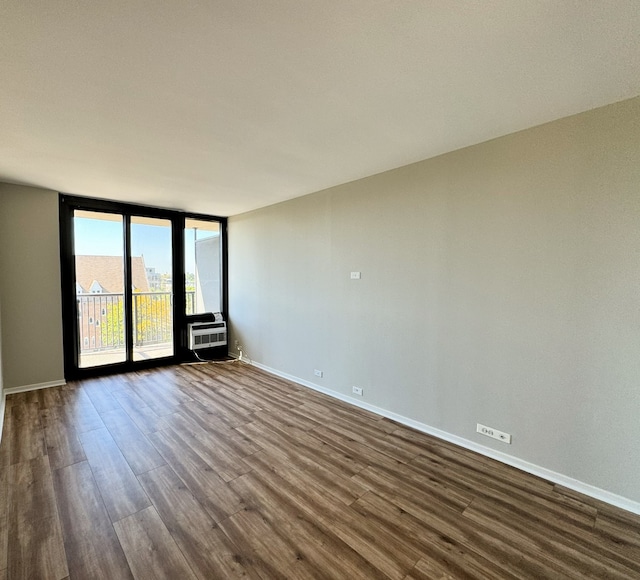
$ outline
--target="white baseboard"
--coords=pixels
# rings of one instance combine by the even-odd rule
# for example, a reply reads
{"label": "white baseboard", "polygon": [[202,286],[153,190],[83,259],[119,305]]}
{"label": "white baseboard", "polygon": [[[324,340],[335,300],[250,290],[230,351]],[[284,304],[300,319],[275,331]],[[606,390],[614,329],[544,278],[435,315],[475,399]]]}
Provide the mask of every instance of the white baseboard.
{"label": "white baseboard", "polygon": [[4,390],[4,395],[7,396],[13,394],[30,391],[42,389],[51,387],[62,386],[66,385],[66,381],[64,379],[62,380],[52,381],[28,385],[6,388]]}
{"label": "white baseboard", "polygon": [[6,396],[4,391],[0,395],[0,445],[2,440],[4,420],[6,405]]}
{"label": "white baseboard", "polygon": [[488,457],[583,494],[633,513],[640,515],[640,502],[635,501],[591,485],[502,452],[490,448],[469,440],[411,419],[379,407],[375,406],[305,380],[253,361],[253,365],[265,371],[358,407],[382,416],[425,433]]}

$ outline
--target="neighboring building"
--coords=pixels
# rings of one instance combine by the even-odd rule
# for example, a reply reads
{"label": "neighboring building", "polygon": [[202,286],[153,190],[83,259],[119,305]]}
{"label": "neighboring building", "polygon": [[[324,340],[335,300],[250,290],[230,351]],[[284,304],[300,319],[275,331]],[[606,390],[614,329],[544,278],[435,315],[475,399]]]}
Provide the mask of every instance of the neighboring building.
{"label": "neighboring building", "polygon": [[222,262],[220,236],[218,234],[195,241],[195,313],[213,312],[220,312],[222,308],[222,294],[221,271],[219,266]]}
{"label": "neighboring building", "polygon": [[[81,286],[78,294],[101,293],[123,293],[124,287],[123,258],[119,256],[103,256],[81,255],[75,257],[76,273],[76,286]],[[147,269],[144,263],[144,256],[131,258],[133,292],[147,292],[151,290],[146,270],[155,270],[151,268]]]}
{"label": "neighboring building", "polygon": [[156,269],[152,267],[145,267],[146,275],[150,289],[153,292],[162,291],[162,275],[156,271]]}
{"label": "neighboring building", "polygon": [[172,276],[168,273],[158,273],[155,268],[147,267],[146,269],[146,273],[149,286],[151,292],[172,292]]}

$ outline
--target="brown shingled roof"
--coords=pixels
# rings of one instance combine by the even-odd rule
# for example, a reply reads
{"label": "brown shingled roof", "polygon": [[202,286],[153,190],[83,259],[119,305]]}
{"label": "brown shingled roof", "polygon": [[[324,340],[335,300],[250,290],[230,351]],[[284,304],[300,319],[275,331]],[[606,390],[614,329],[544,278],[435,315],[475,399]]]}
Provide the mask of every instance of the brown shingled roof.
{"label": "brown shingled roof", "polygon": [[[88,293],[94,281],[98,282],[105,292],[112,293],[123,293],[124,286],[123,265],[123,258],[119,256],[107,256],[79,255],[75,257],[76,265],[76,280],[80,285],[84,292]],[[143,256],[131,258],[132,266],[132,279],[134,291],[145,292],[150,292]]]}

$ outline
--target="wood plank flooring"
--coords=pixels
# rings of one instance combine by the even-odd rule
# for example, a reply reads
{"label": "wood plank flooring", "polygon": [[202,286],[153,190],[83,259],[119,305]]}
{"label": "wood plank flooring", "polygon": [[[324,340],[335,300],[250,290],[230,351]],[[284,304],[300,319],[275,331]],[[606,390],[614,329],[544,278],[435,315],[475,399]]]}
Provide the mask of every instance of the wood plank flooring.
{"label": "wood plank flooring", "polygon": [[94,379],[8,397],[0,456],[0,578],[17,579],[286,579],[389,579],[410,580],[465,578],[640,578],[640,516],[636,516],[245,365],[236,363],[224,365],[186,365]]}

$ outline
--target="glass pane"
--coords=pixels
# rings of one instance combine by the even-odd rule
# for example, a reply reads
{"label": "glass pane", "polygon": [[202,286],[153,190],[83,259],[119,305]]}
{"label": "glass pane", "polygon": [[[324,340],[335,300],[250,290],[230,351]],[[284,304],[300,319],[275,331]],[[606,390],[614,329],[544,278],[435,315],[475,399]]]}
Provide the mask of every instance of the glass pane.
{"label": "glass pane", "polygon": [[222,296],[221,273],[222,260],[221,231],[219,222],[193,219],[185,219],[185,285],[186,315],[222,312]]}
{"label": "glass pane", "polygon": [[126,361],[124,298],[124,267],[123,217],[121,215],[75,210],[74,215],[74,251],[76,275],[75,283],[77,307],[77,323],[79,343],[79,368],[86,368]]}
{"label": "glass pane", "polygon": [[131,262],[132,284],[133,360],[138,361],[172,356],[174,352],[173,336],[172,285],[172,258],[171,225],[170,220],[131,216]]}

